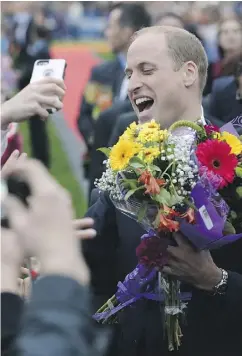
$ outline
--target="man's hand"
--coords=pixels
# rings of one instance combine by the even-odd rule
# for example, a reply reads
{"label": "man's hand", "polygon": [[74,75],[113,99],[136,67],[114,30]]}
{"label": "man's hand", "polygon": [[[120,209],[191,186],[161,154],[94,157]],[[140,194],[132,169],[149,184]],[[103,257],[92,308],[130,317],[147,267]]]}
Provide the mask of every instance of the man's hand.
{"label": "man's hand", "polygon": [[17,150],[14,150],[4,165],[1,170],[1,175],[2,179],[3,179],[12,174],[13,170],[16,169],[16,164],[17,164],[23,160],[24,160],[27,158],[27,154],[25,153],[19,154],[21,153]]}
{"label": "man's hand", "polygon": [[43,119],[47,119],[50,113],[45,109],[49,107],[59,110],[63,107],[62,101],[65,94],[66,87],[63,81],[58,79],[48,77],[35,83],[31,83],[11,99],[2,104],[1,109],[1,129],[3,130],[7,129],[8,124],[12,122],[21,122],[34,116],[37,115]]}
{"label": "man's hand", "polygon": [[208,291],[212,291],[214,286],[216,286],[220,281],[222,277],[222,273],[220,269],[214,263],[210,253],[208,250],[199,251],[194,248],[180,233],[174,233],[173,236],[178,246],[169,246],[167,250],[169,256],[167,266],[164,267],[162,271],[170,275],[174,276],[178,279],[193,285],[197,288],[202,289]]}
{"label": "man's hand", "polygon": [[70,196],[50,175],[44,166],[35,160],[26,160],[17,166],[13,173],[17,175],[30,186],[31,195],[28,200],[29,207],[27,209],[19,200],[12,196],[8,196],[4,202],[10,225],[13,230],[20,238],[25,250],[29,256],[36,256],[40,262],[42,275],[49,274],[54,274],[65,275],[77,279],[82,283],[87,283],[89,280],[89,271],[80,250],[80,243],[76,236],[73,226],[73,211]]}

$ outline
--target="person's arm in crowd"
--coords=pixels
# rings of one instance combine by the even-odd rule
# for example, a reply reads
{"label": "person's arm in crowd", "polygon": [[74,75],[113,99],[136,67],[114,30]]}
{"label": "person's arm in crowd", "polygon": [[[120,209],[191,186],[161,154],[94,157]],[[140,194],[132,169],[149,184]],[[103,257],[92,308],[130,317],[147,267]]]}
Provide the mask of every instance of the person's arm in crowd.
{"label": "person's arm in crowd", "polygon": [[[5,274],[6,280],[5,292],[15,293],[18,267],[23,258],[23,246],[25,254],[36,256],[41,266],[41,277],[34,284],[31,299],[25,307],[18,336],[14,348],[15,354],[34,355],[86,355],[91,353],[94,336],[89,311],[89,271],[79,248],[79,241],[76,237],[72,222],[73,212],[70,197],[64,189],[58,185],[41,164],[32,160],[26,160],[17,164],[13,173],[19,176],[30,186],[31,196],[29,200],[29,207],[27,208],[15,197],[9,196],[5,199],[4,204],[11,228],[11,230],[2,230],[5,242],[10,243],[12,238],[12,247],[14,247],[17,258],[11,257],[6,258],[7,266],[15,260],[13,272]],[[91,227],[93,221],[89,219],[85,221],[87,227]],[[95,236],[95,231],[91,230],[91,237]]]}
{"label": "person's arm in crowd", "polygon": [[96,90],[95,86],[93,84],[97,82],[97,74],[96,67],[94,67],[91,72],[90,78],[85,88],[84,93],[81,99],[79,117],[78,115],[77,123],[79,131],[83,137],[89,151],[92,146],[93,142],[93,112],[95,105],[96,93],[95,95]]}

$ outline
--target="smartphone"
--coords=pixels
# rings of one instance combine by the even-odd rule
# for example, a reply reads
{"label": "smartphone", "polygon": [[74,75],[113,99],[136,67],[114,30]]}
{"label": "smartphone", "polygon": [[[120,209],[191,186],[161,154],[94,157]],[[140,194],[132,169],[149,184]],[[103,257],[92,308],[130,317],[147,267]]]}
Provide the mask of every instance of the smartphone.
{"label": "smartphone", "polygon": [[[51,77],[64,80],[65,76],[65,73],[67,65],[66,61],[63,59],[52,59],[42,60],[40,59],[35,62],[30,83],[33,83],[42,79],[45,77]],[[57,110],[54,108],[46,108],[49,113],[52,114]]]}
{"label": "smartphone", "polygon": [[31,193],[29,186],[20,178],[16,176],[13,175],[9,177],[8,176],[7,180],[1,180],[1,226],[5,228],[9,228],[9,223],[8,218],[4,209],[4,200],[8,194],[11,194],[20,199],[23,204],[27,207],[28,205],[28,198],[30,197]]}

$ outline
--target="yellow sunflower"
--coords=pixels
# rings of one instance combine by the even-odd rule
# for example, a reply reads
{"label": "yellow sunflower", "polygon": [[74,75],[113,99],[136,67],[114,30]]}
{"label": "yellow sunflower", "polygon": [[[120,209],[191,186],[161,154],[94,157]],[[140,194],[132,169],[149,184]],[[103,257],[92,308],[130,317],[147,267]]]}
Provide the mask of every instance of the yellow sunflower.
{"label": "yellow sunflower", "polygon": [[144,129],[154,129],[158,130],[160,129],[160,125],[158,123],[157,124],[153,118],[151,121],[143,124],[142,127]]}
{"label": "yellow sunflower", "polygon": [[126,130],[122,136],[120,137],[123,139],[128,139],[133,141],[135,140],[137,136],[138,126],[136,123],[137,122],[133,122]]}
{"label": "yellow sunflower", "polygon": [[111,168],[115,171],[121,170],[125,169],[128,165],[130,160],[134,155],[140,151],[141,147],[141,146],[130,141],[126,139],[122,139],[115,145],[114,145],[110,153],[110,158],[109,156]]}
{"label": "yellow sunflower", "polygon": [[155,158],[156,158],[160,155],[160,151],[159,151],[158,147],[149,147],[142,150],[139,156],[144,162],[149,164],[153,162]]}
{"label": "yellow sunflower", "polygon": [[152,128],[142,128],[139,133],[138,137],[138,141],[144,144],[148,142],[159,142],[160,140],[159,130]]}
{"label": "yellow sunflower", "polygon": [[227,132],[224,132],[220,135],[222,136],[218,139],[221,140],[226,141],[231,148],[231,153],[238,155],[242,153],[242,143],[240,139],[233,135]]}

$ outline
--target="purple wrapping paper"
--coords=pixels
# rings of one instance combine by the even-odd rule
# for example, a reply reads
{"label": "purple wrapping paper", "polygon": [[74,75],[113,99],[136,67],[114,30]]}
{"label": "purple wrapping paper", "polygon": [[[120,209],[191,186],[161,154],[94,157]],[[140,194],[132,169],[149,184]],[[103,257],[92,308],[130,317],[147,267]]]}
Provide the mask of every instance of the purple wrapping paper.
{"label": "purple wrapping paper", "polygon": [[224,208],[222,198],[220,203],[216,209],[214,205],[209,199],[209,195],[199,182],[193,189],[191,195],[194,201],[197,211],[195,211],[195,224],[193,225],[188,223],[184,219],[180,220],[180,230],[190,241],[196,248],[200,250],[205,249],[215,249],[223,246],[229,243],[234,242],[242,237],[242,233],[238,234],[223,236],[224,218],[221,213],[219,215],[218,211],[219,207]]}
{"label": "purple wrapping paper", "polygon": [[227,132],[237,137],[239,137],[239,136],[235,128],[234,129],[234,125],[230,122],[224,125],[220,128],[220,132]]}

